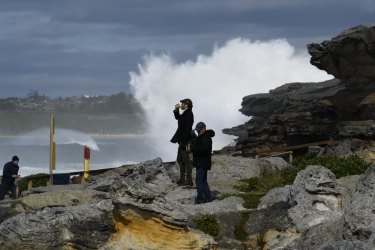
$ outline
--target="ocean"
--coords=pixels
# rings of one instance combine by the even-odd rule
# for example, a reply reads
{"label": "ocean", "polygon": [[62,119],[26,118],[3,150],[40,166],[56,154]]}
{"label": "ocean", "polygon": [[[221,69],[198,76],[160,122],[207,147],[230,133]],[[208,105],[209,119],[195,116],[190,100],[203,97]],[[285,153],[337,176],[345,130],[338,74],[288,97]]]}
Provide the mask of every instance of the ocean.
{"label": "ocean", "polygon": [[[84,145],[88,145],[91,149],[90,170],[98,169],[118,167],[122,165],[131,164],[156,158],[159,154],[155,147],[154,138],[148,135],[95,135],[91,136],[78,131],[62,129],[57,129],[55,137],[56,147],[56,169],[54,173],[74,172],[83,170],[83,151]],[[0,165],[10,161],[13,155],[19,156],[20,160],[19,164],[20,168],[19,173],[22,176],[39,173],[49,173],[49,130],[45,128],[22,136],[4,136],[0,137]]]}

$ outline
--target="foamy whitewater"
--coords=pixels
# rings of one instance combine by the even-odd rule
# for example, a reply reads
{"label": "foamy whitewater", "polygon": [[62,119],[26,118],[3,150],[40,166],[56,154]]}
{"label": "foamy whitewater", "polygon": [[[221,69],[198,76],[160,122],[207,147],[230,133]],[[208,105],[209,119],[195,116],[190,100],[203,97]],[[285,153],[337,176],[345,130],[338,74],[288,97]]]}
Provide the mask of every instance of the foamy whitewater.
{"label": "foamy whitewater", "polygon": [[[88,135],[79,131],[73,130],[56,128],[55,132],[56,154],[56,168],[55,173],[83,171],[83,146],[87,144],[91,149],[90,170],[98,169],[118,167],[122,165],[131,164],[149,159],[157,158],[157,154],[150,145],[152,138],[146,135],[138,136],[116,136],[112,137],[102,136],[96,136],[95,139]],[[14,154],[20,156],[20,167],[19,174],[22,176],[39,173],[49,173],[49,128],[43,128],[20,136],[0,137],[0,158],[3,164],[9,161]]]}
{"label": "foamy whitewater", "polygon": [[199,55],[195,61],[189,61],[182,63],[177,63],[168,55],[150,55],[145,57],[143,64],[138,65],[138,72],[130,72],[131,79],[130,83],[134,91],[136,99],[141,103],[145,110],[149,124],[149,133],[156,137],[154,148],[158,151],[158,155],[165,161],[170,161],[176,158],[177,145],[169,142],[177,127],[177,123],[172,112],[176,103],[185,98],[191,98],[194,104],[193,111],[196,123],[203,120],[209,128],[215,130],[216,134],[213,140],[215,149],[219,149],[233,142],[234,137],[222,134],[223,129],[239,125],[250,119],[239,112],[243,97],[251,94],[268,92],[269,90],[289,82],[318,82],[333,78],[325,72],[317,69],[309,63],[310,57],[307,52],[299,53],[284,39],[279,39],[263,42],[238,38],[227,42],[224,46],[214,48],[211,55]]}
{"label": "foamy whitewater", "polygon": [[[95,141],[88,135],[79,131],[67,129],[57,128],[56,127],[54,137],[54,142],[59,145],[60,144],[76,144],[89,147],[93,150],[99,151],[99,148]],[[34,131],[27,133],[22,136],[13,138],[13,139],[7,141],[8,145],[37,145],[41,146],[50,144],[50,130],[47,126]]]}

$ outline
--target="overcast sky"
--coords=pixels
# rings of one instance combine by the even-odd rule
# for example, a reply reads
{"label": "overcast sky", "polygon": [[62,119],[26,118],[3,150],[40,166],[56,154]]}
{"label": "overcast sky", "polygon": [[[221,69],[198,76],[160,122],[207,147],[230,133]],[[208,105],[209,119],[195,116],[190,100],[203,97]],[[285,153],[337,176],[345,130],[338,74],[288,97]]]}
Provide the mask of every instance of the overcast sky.
{"label": "overcast sky", "polygon": [[361,24],[375,24],[375,1],[371,0],[240,0],[102,0],[0,0],[0,97],[24,96],[32,89],[53,97],[87,94],[92,95],[107,95],[122,91],[129,92],[129,71],[137,71],[137,64],[142,63],[144,55],[167,53],[177,62],[196,59],[199,54],[209,55],[215,45],[219,46],[236,37],[265,41],[275,38],[284,38],[299,50],[305,50],[305,44],[313,42],[321,42],[336,35],[344,29]]}

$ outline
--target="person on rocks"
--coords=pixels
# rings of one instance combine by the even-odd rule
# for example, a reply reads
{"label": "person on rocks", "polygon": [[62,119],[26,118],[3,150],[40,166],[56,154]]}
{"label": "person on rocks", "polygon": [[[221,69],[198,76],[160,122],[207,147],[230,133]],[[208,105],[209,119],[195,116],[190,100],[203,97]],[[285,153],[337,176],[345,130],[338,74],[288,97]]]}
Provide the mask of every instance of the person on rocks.
{"label": "person on rocks", "polygon": [[200,122],[196,124],[195,131],[197,131],[198,136],[192,139],[191,144],[189,148],[193,154],[193,165],[196,169],[196,180],[195,178],[197,192],[197,196],[195,200],[195,204],[199,204],[213,201],[212,200],[211,193],[207,180],[207,176],[208,172],[211,168],[212,137],[216,136],[214,130],[207,130],[204,122]]}
{"label": "person on rocks", "polygon": [[2,180],[0,188],[0,200],[4,200],[5,194],[9,191],[11,191],[11,197],[14,199],[18,198],[17,197],[17,189],[15,184],[15,180],[19,177],[18,173],[19,169],[18,163],[19,165],[19,160],[18,156],[12,156],[12,161],[8,162],[4,165],[3,172]]}
{"label": "person on rocks", "polygon": [[[192,167],[189,155],[187,148],[190,142],[191,138],[191,134],[192,128],[194,121],[194,116],[192,110],[193,105],[191,99],[182,99],[180,104],[176,104],[173,112],[175,118],[178,122],[178,127],[174,135],[170,141],[173,143],[178,143],[179,147],[178,146],[177,160],[180,170],[180,178],[177,182],[178,185],[183,186],[193,186],[192,175]],[[180,115],[180,109],[184,111]]]}

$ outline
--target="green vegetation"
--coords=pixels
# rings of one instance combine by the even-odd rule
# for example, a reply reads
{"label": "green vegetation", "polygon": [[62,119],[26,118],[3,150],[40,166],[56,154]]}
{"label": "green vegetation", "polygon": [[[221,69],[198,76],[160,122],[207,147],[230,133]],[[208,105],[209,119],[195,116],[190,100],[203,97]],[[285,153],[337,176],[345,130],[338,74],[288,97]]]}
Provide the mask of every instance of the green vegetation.
{"label": "green vegetation", "polygon": [[192,220],[196,223],[198,229],[205,233],[210,235],[214,237],[218,235],[219,231],[219,227],[218,223],[217,218],[213,215],[206,214],[201,217],[197,217]]}
{"label": "green vegetation", "polygon": [[236,239],[241,240],[246,240],[246,238],[248,234],[245,228],[245,226],[247,222],[248,221],[250,216],[250,212],[243,212],[245,213],[241,213],[241,216],[239,222],[235,225],[234,230],[234,232]]}
{"label": "green vegetation", "polygon": [[312,154],[311,153],[295,159],[293,163],[293,167],[267,173],[259,177],[253,177],[249,179],[241,180],[238,186],[236,186],[240,191],[247,192],[260,192],[265,193],[274,188],[292,184],[298,172],[304,169],[309,165],[321,165],[329,169],[339,178],[350,175],[354,175],[361,174],[371,165],[356,155],[352,155],[344,157],[333,156]]}
{"label": "green vegetation", "polygon": [[335,174],[338,179],[345,176],[362,174],[370,165],[370,164],[366,162],[357,155],[351,155],[344,157],[333,156],[312,154],[307,154],[303,157],[299,158],[298,157],[294,163],[297,169],[305,169],[309,165],[320,165],[324,166],[329,169]]}
{"label": "green vegetation", "polygon": [[40,173],[38,174],[36,174],[30,175],[20,179],[18,182],[19,190],[20,193],[28,189],[28,183],[30,178],[39,177],[37,178],[41,178],[37,180],[33,180],[32,186],[34,187],[45,186],[47,185],[47,180],[48,182],[50,178],[48,174]]}

